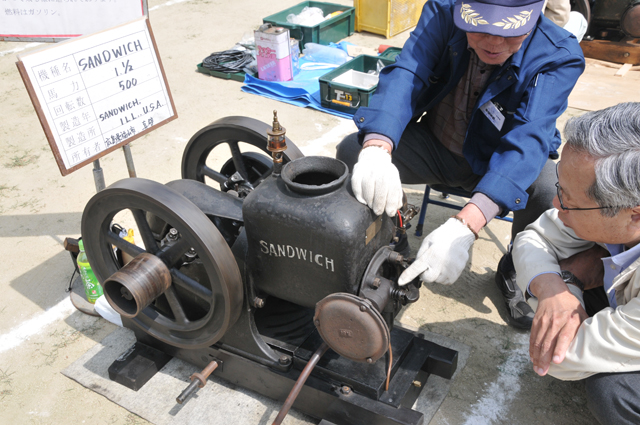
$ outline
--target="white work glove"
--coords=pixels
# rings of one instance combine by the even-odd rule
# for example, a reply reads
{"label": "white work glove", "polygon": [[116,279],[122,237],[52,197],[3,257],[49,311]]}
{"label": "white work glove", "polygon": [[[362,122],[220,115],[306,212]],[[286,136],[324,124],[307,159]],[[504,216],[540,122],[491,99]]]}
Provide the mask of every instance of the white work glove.
{"label": "white work glove", "polygon": [[376,215],[381,215],[385,210],[389,217],[393,217],[402,206],[403,193],[398,170],[391,162],[391,156],[384,148],[376,146],[370,146],[361,151],[353,170],[351,183],[354,194],[358,201],[370,207]]}
{"label": "white work glove", "polygon": [[435,282],[448,285],[454,283],[462,272],[469,258],[469,250],[475,240],[475,235],[468,227],[456,218],[451,218],[442,225],[429,234],[422,243],[415,260],[401,275],[398,282],[400,286],[406,285],[419,275],[422,282]]}

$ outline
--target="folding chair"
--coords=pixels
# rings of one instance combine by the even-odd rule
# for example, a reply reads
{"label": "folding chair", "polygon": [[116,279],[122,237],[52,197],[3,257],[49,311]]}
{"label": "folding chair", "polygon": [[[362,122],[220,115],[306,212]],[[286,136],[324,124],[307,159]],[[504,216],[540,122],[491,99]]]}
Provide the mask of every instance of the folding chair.
{"label": "folding chair", "polygon": [[[450,194],[466,198],[471,198],[472,193],[458,187],[456,188],[450,187],[443,185],[437,184],[432,186],[426,185],[421,209],[420,211],[418,223],[416,227],[415,234],[417,236],[422,236],[422,232],[428,204],[433,204],[448,208],[460,210],[464,207],[436,200],[429,199],[431,189],[440,192],[443,199],[447,199]],[[513,218],[504,216],[506,217],[496,217],[496,218],[504,221],[513,222]]]}

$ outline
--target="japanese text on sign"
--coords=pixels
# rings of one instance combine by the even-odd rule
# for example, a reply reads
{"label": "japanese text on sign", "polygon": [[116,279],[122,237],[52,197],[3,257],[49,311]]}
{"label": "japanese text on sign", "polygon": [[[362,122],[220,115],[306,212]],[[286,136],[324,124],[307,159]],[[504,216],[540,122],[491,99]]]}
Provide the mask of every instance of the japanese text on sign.
{"label": "japanese text on sign", "polygon": [[116,28],[61,44],[20,58],[39,104],[39,113],[45,120],[58,152],[57,158],[64,168],[69,169],[86,163],[113,147],[128,142],[138,134],[175,116],[173,106],[147,25],[146,18]]}
{"label": "japanese text on sign", "polygon": [[110,28],[132,20],[143,17],[148,11],[146,0],[0,0],[0,40],[43,40],[48,41],[59,40],[91,33]]}

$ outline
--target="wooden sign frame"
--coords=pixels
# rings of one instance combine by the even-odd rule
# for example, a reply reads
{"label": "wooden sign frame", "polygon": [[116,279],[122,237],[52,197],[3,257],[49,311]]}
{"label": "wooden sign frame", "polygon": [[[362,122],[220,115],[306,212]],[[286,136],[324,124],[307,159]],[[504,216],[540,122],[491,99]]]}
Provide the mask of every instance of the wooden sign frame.
{"label": "wooden sign frame", "polygon": [[148,19],[144,17],[97,33],[73,39],[48,47],[20,55],[16,64],[28,92],[62,175],[66,175],[100,158],[178,117]]}

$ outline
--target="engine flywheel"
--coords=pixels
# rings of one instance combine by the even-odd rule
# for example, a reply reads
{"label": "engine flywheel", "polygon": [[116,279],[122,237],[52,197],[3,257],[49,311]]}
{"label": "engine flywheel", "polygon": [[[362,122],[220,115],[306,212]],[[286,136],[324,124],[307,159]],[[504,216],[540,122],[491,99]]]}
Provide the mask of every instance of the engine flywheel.
{"label": "engine flywheel", "polygon": [[[216,343],[240,316],[243,298],[243,285],[237,263],[227,243],[216,227],[203,212],[185,197],[164,185],[147,179],[129,178],[115,183],[93,196],[85,208],[82,219],[82,235],[87,256],[98,280],[103,283],[122,268],[120,274],[128,272],[114,252],[114,246],[131,257],[143,258],[157,270],[167,270],[171,280],[157,289],[151,273],[137,273],[138,281],[135,288],[127,288],[127,279],[115,279],[122,286],[104,288],[107,298],[112,305],[124,302],[120,311],[130,311],[135,325],[157,339],[180,348],[203,348]],[[112,223],[117,213],[130,211],[137,227],[136,237],[141,238],[144,248],[130,243],[112,229]],[[141,306],[136,304],[136,294],[144,293],[148,289],[154,289],[153,299]]]}

